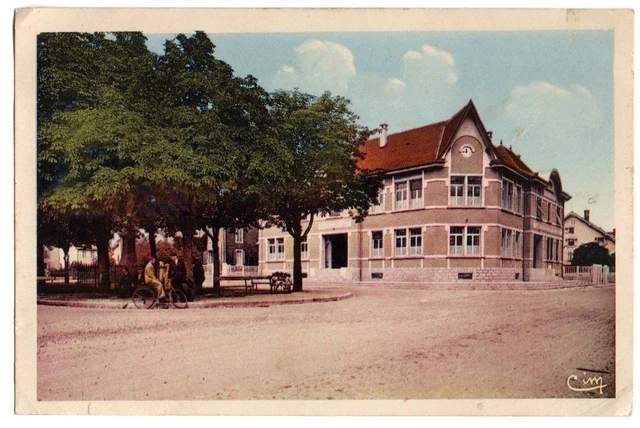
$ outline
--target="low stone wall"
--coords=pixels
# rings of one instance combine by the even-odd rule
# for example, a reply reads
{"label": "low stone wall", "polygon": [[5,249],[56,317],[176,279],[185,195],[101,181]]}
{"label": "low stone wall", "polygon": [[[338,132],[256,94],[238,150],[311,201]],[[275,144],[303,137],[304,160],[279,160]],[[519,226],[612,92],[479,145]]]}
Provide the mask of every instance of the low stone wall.
{"label": "low stone wall", "polygon": [[529,268],[525,270],[525,281],[540,282],[546,282],[558,280],[562,280],[562,277],[556,274],[555,270],[550,268]]}
{"label": "low stone wall", "polygon": [[344,268],[342,269],[322,269],[311,273],[308,279],[312,281],[359,282],[413,282],[417,283],[462,282],[505,282],[522,281],[522,271],[518,268],[426,268],[422,269],[408,268],[396,268],[374,269],[363,268],[362,271],[354,268]]}

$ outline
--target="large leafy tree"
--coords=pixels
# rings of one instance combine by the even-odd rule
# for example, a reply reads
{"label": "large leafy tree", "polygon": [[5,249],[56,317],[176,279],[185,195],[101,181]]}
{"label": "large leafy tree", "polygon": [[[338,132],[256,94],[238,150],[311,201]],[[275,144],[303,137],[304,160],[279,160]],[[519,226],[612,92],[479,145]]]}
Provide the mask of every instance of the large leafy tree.
{"label": "large leafy tree", "polygon": [[[189,38],[182,34],[165,43],[165,51],[158,61],[158,83],[162,97],[160,103],[163,107],[160,116],[167,144],[162,150],[167,156],[158,162],[164,179],[155,186],[159,200],[164,201],[169,213],[166,217],[169,230],[182,231],[184,254],[192,254],[194,232],[205,230],[214,243],[214,275],[219,277],[218,232],[221,228],[246,226],[255,223],[261,212],[255,183],[269,171],[269,158],[266,153],[264,136],[270,119],[267,107],[268,95],[252,76],[235,77],[230,65],[214,57],[215,46],[203,32],[197,32]],[[188,276],[192,276],[192,258],[184,257]]]}
{"label": "large leafy tree", "polygon": [[[272,95],[273,137],[282,147],[280,154],[286,166],[279,171],[284,184],[264,191],[269,192],[276,223],[293,237],[294,247],[294,266],[293,273],[294,291],[302,291],[302,274],[300,245],[311,229],[316,214],[350,209],[357,221],[361,221],[370,205],[376,202],[380,182],[374,176],[358,170],[357,165],[362,156],[358,149],[370,135],[369,130],[357,124],[358,116],[349,109],[349,101],[342,97],[335,97],[327,92],[318,97],[296,91],[278,91]],[[309,221],[303,230],[302,222],[308,217]]]}
{"label": "large leafy tree", "polygon": [[38,49],[38,199],[41,209],[61,218],[80,211],[92,218],[93,226],[87,229],[98,250],[99,275],[102,287],[109,287],[109,241],[115,228],[132,228],[135,220],[130,196],[143,177],[150,175],[140,160],[139,146],[152,144],[160,134],[148,119],[149,105],[154,100],[147,98],[149,91],[145,86],[149,76],[153,71],[153,56],[146,48],[144,36],[140,33],[119,33],[106,38],[104,34],[55,33],[40,35]]}

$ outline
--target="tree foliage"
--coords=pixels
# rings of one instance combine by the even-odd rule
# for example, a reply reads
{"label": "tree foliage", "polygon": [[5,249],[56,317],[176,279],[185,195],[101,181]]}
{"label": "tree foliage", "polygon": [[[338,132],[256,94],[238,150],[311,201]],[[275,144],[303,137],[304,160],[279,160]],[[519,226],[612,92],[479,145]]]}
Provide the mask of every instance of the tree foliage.
{"label": "tree foliage", "polygon": [[600,265],[605,265],[611,267],[615,265],[615,258],[612,257],[607,249],[596,242],[591,242],[580,245],[573,253],[571,265],[578,266],[590,266],[595,264]]}
{"label": "tree foliage", "polygon": [[[357,124],[358,115],[349,110],[349,101],[342,97],[333,97],[328,91],[318,97],[296,91],[278,91],[272,97],[273,137],[280,144],[281,150],[279,156],[284,164],[279,173],[284,185],[270,187],[271,210],[276,216],[274,221],[294,238],[294,291],[302,291],[302,278],[300,252],[300,244],[311,228],[315,214],[336,211],[350,210],[357,221],[361,221],[372,203],[376,202],[380,182],[365,171],[358,171],[357,162],[362,156],[359,149],[370,135],[369,130]],[[307,218],[311,219],[303,231],[302,222]]]}

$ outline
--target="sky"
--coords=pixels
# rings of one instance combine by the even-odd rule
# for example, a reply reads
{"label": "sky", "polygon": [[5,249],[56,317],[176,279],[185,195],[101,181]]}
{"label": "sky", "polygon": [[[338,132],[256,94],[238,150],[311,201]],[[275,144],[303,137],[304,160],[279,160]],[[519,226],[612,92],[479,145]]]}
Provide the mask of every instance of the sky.
{"label": "sky", "polygon": [[[487,31],[483,32],[389,32],[208,34],[216,46],[215,55],[231,65],[237,76],[253,75],[267,91],[298,88],[302,91],[317,95],[327,90],[350,99],[362,125],[375,128],[382,123],[388,123],[390,134],[450,118],[472,98],[486,129],[493,131],[493,143],[511,146],[534,171],[558,170],[565,190],[573,197],[566,205],[565,212],[574,211],[581,215],[589,208],[592,221],[606,230],[614,229],[613,31],[529,31],[509,32]],[[175,35],[147,34],[149,49],[161,54],[163,42]]]}

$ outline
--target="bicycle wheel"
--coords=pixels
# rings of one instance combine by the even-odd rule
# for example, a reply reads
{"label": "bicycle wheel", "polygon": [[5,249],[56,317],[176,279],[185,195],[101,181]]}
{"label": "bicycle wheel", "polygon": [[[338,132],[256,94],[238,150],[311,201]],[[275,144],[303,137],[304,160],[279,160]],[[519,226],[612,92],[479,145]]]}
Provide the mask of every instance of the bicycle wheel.
{"label": "bicycle wheel", "polygon": [[132,295],[132,300],[137,309],[148,309],[152,307],[155,303],[156,297],[155,293],[149,288],[145,286],[136,288]]}
{"label": "bicycle wheel", "polygon": [[187,307],[188,306],[188,302],[186,294],[180,290],[176,289],[172,289],[169,291],[170,297],[170,298],[174,306],[179,309],[183,309]]}

